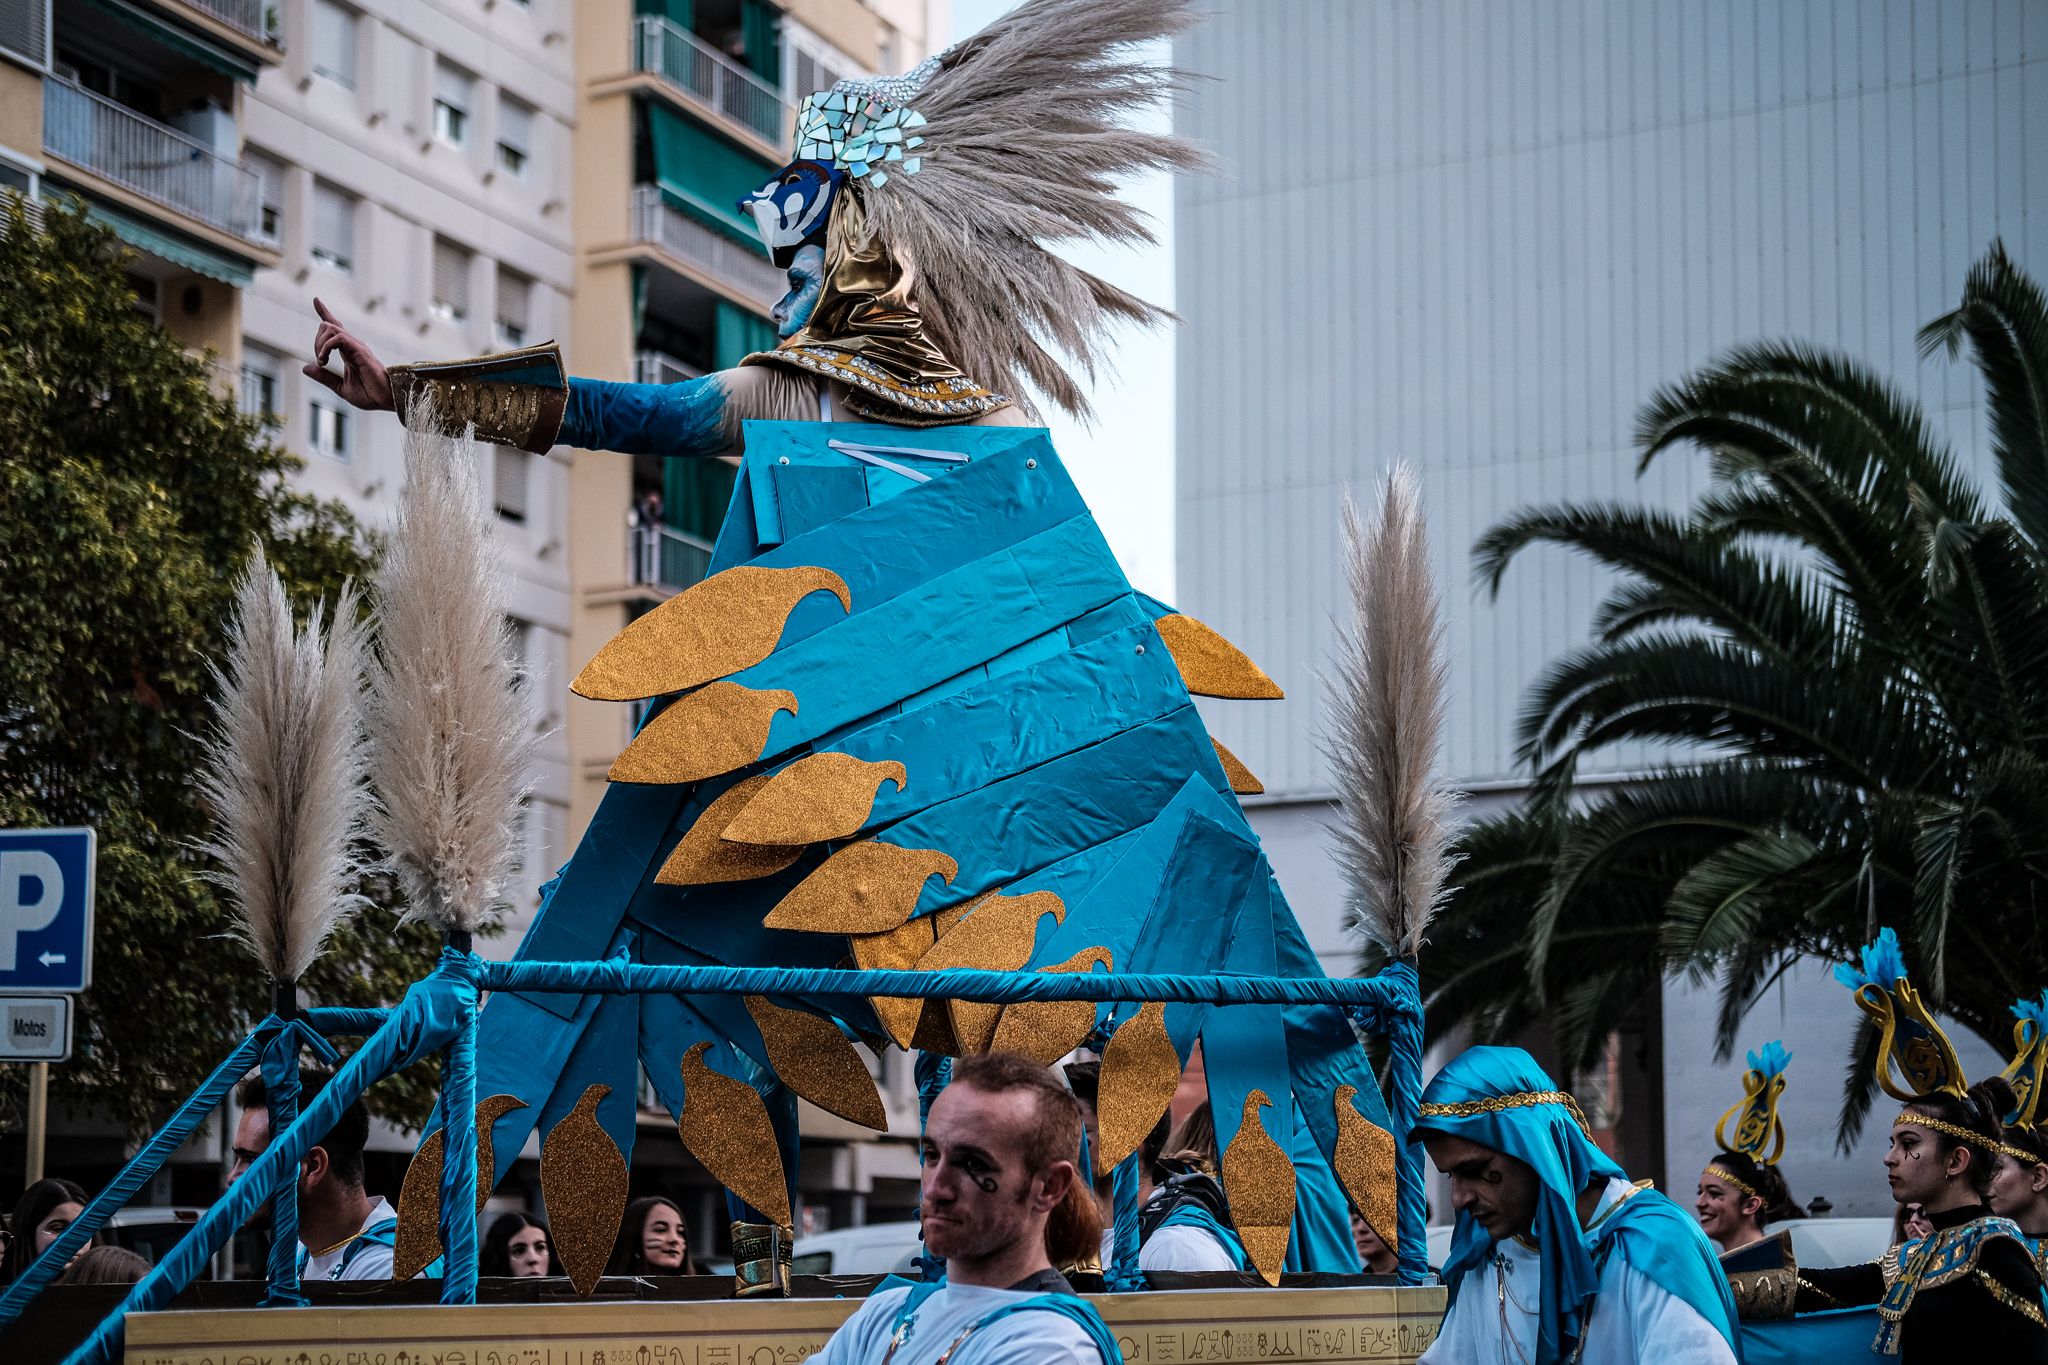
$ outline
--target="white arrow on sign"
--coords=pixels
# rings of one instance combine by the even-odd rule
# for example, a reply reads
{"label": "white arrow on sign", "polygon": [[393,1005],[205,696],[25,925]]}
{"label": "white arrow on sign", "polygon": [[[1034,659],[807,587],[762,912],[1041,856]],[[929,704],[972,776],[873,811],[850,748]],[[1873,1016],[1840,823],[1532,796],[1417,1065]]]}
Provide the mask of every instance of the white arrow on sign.
{"label": "white arrow on sign", "polygon": [[67,955],[46,951],[39,955],[38,961],[45,967],[68,961]]}

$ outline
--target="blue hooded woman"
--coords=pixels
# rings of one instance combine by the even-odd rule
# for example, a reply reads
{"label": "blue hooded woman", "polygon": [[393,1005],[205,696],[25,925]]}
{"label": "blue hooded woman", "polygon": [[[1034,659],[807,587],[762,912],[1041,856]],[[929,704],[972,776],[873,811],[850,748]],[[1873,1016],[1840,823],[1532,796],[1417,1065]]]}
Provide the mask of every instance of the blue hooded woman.
{"label": "blue hooded woman", "polygon": [[1631,1183],[1618,1165],[1592,1142],[1577,1104],[1525,1051],[1484,1046],[1469,1050],[1439,1071],[1424,1093],[1414,1137],[1423,1142],[1434,1165],[1449,1178],[1457,1224],[1443,1273],[1450,1303],[1438,1338],[1421,1359],[1424,1365],[1579,1362],[1594,1365],[1653,1360],[1662,1365],[1730,1365],[1737,1360],[1735,1308],[1711,1246],[1693,1216],[1645,1183]]}

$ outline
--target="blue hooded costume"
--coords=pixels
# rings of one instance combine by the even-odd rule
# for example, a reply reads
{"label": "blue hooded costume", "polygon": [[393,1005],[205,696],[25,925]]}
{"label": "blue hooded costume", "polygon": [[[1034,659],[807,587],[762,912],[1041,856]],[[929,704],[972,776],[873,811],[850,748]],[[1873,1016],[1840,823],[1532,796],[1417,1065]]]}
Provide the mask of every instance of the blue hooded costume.
{"label": "blue hooded costume", "polygon": [[[1580,1224],[1576,1199],[1586,1188],[1626,1177],[1620,1167],[1591,1141],[1576,1103],[1522,1049],[1478,1046],[1444,1066],[1425,1090],[1415,1137],[1434,1132],[1462,1138],[1521,1161],[1535,1172],[1540,1186],[1529,1235],[1540,1261],[1535,1365],[1568,1360],[1590,1318],[1606,1266],[1615,1258],[1693,1309],[1736,1350],[1736,1311],[1711,1247],[1692,1216],[1654,1189],[1642,1188],[1611,1208],[1589,1231]],[[1449,1289],[1450,1314],[1456,1314],[1465,1278],[1495,1255],[1495,1242],[1468,1211],[1460,1211],[1442,1275]]]}

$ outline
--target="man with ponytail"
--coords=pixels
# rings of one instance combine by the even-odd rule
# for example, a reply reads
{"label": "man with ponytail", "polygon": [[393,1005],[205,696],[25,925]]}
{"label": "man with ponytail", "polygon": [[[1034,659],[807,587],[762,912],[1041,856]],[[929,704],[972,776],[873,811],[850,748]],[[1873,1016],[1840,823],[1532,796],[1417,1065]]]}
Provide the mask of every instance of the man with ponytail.
{"label": "man with ponytail", "polygon": [[2002,1075],[1968,1086],[1953,1046],[1908,980],[1895,934],[1887,929],[1864,951],[1861,966],[1838,967],[1837,975],[1882,1033],[1876,1080],[1905,1106],[1894,1119],[1884,1164],[1893,1197],[1900,1204],[1918,1203],[1933,1232],[1895,1248],[1877,1263],[1837,1268],[1799,1270],[1798,1306],[1801,1312],[1875,1303],[1880,1324],[1872,1350],[1907,1363],[1972,1360],[2048,1363],[2048,1318],[2044,1318],[2042,1278],[2018,1226],[1986,1208],[1985,1199],[2006,1148],[2004,1118],[2019,1107],[2012,1084]]}
{"label": "man with ponytail", "polygon": [[1081,1108],[1065,1084],[1048,1069],[1018,1054],[996,1053],[956,1059],[950,1082],[932,1104],[921,1144],[923,1237],[928,1253],[946,1262],[946,1278],[919,1285],[881,1288],[834,1334],[817,1360],[829,1365],[1120,1365],[1121,1355],[1101,1320],[1053,1267],[1093,1256],[1102,1231],[1099,1209],[1076,1164],[1084,1130]]}

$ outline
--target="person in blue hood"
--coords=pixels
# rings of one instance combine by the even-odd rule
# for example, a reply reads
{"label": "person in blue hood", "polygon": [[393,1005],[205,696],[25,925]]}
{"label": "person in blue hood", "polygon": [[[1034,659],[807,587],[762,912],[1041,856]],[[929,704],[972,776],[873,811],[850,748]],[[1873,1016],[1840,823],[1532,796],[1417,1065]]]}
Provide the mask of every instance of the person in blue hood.
{"label": "person in blue hood", "polygon": [[1514,1048],[1482,1047],[1469,1050],[1441,1070],[1425,1091],[1414,1134],[1449,1181],[1457,1217],[1451,1250],[1442,1271],[1451,1300],[1439,1336],[1421,1358],[1423,1365],[1554,1365],[1561,1362],[1601,1365],[1653,1360],[1659,1365],[1735,1365],[1736,1312],[1711,1246],[1692,1216],[1646,1183],[1631,1184],[1620,1167],[1591,1141],[1578,1106],[1526,1052]]}

